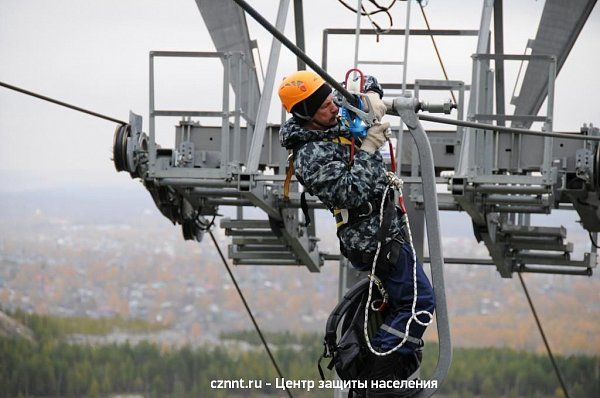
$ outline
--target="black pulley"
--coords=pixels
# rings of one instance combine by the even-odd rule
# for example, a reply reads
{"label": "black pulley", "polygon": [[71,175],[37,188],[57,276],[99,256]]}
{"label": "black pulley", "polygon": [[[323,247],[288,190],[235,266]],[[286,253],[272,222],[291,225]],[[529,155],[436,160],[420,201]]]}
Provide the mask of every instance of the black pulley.
{"label": "black pulley", "polygon": [[185,220],[182,224],[182,232],[184,240],[196,240],[197,227],[196,226],[193,220]]}
{"label": "black pulley", "polygon": [[204,231],[198,225],[195,220],[186,219],[182,223],[182,233],[185,240],[194,240],[200,242],[202,239]]}
{"label": "black pulley", "polygon": [[113,147],[113,159],[115,167],[118,172],[123,171],[132,171],[128,169],[127,156],[127,139],[131,133],[131,126],[127,124],[117,126],[114,136]]}

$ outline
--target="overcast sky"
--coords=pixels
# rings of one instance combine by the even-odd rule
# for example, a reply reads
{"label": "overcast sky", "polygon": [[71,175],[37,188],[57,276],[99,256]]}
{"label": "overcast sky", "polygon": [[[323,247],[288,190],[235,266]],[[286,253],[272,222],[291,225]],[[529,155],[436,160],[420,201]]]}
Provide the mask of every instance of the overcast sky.
{"label": "overcast sky", "polygon": [[[147,128],[148,96],[148,51],[153,50],[185,50],[210,51],[214,49],[195,2],[191,0],[153,1],[114,0],[94,1],[62,0],[0,0],[0,80],[15,85],[125,120],[130,109],[144,116],[144,127]],[[116,177],[110,158],[114,124],[4,89],[0,87],[0,170],[26,170],[49,175],[93,172],[109,180]],[[596,93],[600,92],[600,77],[596,67],[599,63],[600,12],[595,8],[557,81],[556,117],[555,130],[577,130],[583,122],[600,122],[600,111],[595,102]],[[215,109],[218,105],[221,66],[213,61],[168,60],[157,64],[158,105],[168,108]],[[319,63],[321,59],[321,36],[323,28],[355,26],[355,16],[334,1],[305,0],[307,51]],[[507,1],[505,5],[505,52],[521,54],[528,38],[533,39],[544,1],[522,0]],[[426,9],[432,28],[454,28],[477,29],[480,18],[482,1],[431,0]],[[475,47],[475,38],[439,38],[439,45],[451,79],[470,80],[470,56]],[[441,72],[428,37],[413,37],[409,53],[409,81],[418,78],[441,78]],[[402,59],[401,37],[383,37],[378,44],[371,35],[361,40],[361,58]],[[332,39],[329,60],[331,74],[340,77],[351,65],[353,57],[353,38]],[[248,17],[252,38],[257,38],[265,67],[271,43],[269,35]],[[401,70],[388,66],[367,70],[388,82],[400,80]],[[277,1],[262,0],[250,2],[271,21],[275,19]],[[175,119],[168,119],[159,124],[159,140],[171,146]],[[295,68],[295,59],[284,47],[277,80]],[[394,8],[394,28],[404,27],[405,2]],[[507,93],[513,87],[517,62],[507,64]],[[412,27],[424,27],[423,19],[413,3]],[[286,33],[293,39],[292,12],[290,8]],[[277,122],[279,105],[273,100],[271,121]],[[363,18],[363,27],[369,27],[368,21]]]}
{"label": "overcast sky", "polygon": [[[129,110],[142,114],[147,132],[148,96],[148,53],[152,50],[212,51],[214,48],[194,0],[115,0],[93,1],[69,0],[0,0],[0,80],[18,86],[127,121]],[[129,187],[133,184],[126,173],[116,173],[110,158],[115,124],[0,88],[0,185],[14,187],[35,187],[85,181],[89,184]],[[600,62],[600,11],[595,7],[557,81],[555,107],[555,129],[575,131],[585,122],[600,124],[600,109],[597,104],[600,82],[597,66]],[[221,65],[215,61],[168,60],[157,64],[157,106],[169,109],[216,110],[220,103]],[[321,40],[323,28],[355,27],[356,17],[336,1],[304,0],[307,52],[316,62],[321,63]],[[505,53],[522,53],[528,38],[534,38],[544,2],[529,0],[504,0]],[[478,29],[483,1],[430,0],[426,12],[433,29],[459,28]],[[470,83],[471,55],[475,49],[475,38],[438,38],[438,44],[450,78]],[[408,73],[409,81],[419,78],[442,79],[442,74],[428,37],[413,37],[410,44]],[[361,38],[361,58],[372,59],[401,60],[403,47],[401,37],[382,37],[378,44],[373,36]],[[353,37],[330,39],[329,72],[340,79],[352,63],[354,47]],[[257,39],[265,68],[272,39],[264,29],[248,18],[252,38]],[[159,142],[165,146],[172,146],[176,119],[165,119],[157,123]],[[390,66],[364,70],[387,82],[400,81],[401,70]],[[282,49],[277,81],[294,69],[297,61],[286,48]],[[274,23],[278,3],[273,0],[250,1],[268,19]],[[399,3],[393,10],[394,28],[404,28],[405,3]],[[518,64],[513,62],[506,64],[507,94],[512,91]],[[412,28],[424,28],[424,21],[414,2],[411,23]],[[280,114],[278,101],[273,101],[270,121],[278,123]],[[288,13],[286,34],[293,39],[292,9]],[[362,27],[371,27],[363,17]],[[385,20],[377,19],[385,27]]]}

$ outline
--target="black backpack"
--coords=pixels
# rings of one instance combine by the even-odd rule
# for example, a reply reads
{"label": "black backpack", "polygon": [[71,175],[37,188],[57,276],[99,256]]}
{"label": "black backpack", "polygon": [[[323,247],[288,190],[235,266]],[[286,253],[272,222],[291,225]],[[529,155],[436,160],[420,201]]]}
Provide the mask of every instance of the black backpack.
{"label": "black backpack", "polygon": [[[359,281],[347,291],[343,298],[332,311],[327,321],[324,342],[324,351],[318,362],[318,369],[322,380],[326,379],[320,364],[323,358],[332,358],[327,367],[331,371],[333,367],[341,380],[362,380],[368,370],[367,364],[370,353],[364,337],[364,319],[370,279],[366,278]],[[368,331],[370,338],[373,337],[383,322],[384,313],[370,309]],[[378,289],[374,286],[372,294],[372,302],[381,298]]]}

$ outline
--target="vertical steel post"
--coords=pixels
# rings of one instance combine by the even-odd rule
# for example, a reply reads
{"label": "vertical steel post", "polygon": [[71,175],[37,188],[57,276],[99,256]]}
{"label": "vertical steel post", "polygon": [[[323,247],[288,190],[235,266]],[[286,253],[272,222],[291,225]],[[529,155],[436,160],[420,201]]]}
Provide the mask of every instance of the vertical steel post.
{"label": "vertical steel post", "polygon": [[[303,9],[303,0],[294,0],[293,6],[294,8],[294,23],[295,27],[296,39],[296,45],[305,53],[305,43]],[[306,64],[301,58],[297,58],[297,66],[298,70],[306,70]]]}
{"label": "vertical steel post", "polygon": [[242,79],[242,68],[243,66],[241,53],[236,53],[234,57],[237,62],[237,83],[239,86],[233,90],[235,96],[234,123],[233,145],[232,152],[232,160],[238,167],[242,163],[241,158],[241,128],[240,124],[241,122],[240,118],[241,114],[241,98],[243,94]]}
{"label": "vertical steel post", "polygon": [[323,32],[322,37],[322,54],[321,67],[325,70],[327,70],[327,55],[328,37],[328,33],[326,28]]}
{"label": "vertical steel post", "polygon": [[[255,89],[254,84],[258,83],[253,79],[251,79],[252,73],[252,69],[250,65],[246,69],[246,75],[248,79],[248,86],[247,99],[248,109],[245,110],[247,114],[246,124],[247,128],[246,131],[246,140],[245,145],[246,151],[245,155],[246,155],[245,159],[243,159],[244,163],[247,162],[247,150],[251,147],[251,142],[254,132],[254,128],[255,120],[249,120],[252,115],[256,116],[255,107],[255,101],[252,101],[252,94]],[[258,87],[255,88],[258,90]]]}
{"label": "vertical steel post", "polygon": [[[457,107],[457,120],[464,120],[464,103],[465,89],[465,85],[461,83],[459,89],[459,95]],[[461,126],[457,126],[457,132],[456,137],[459,143],[459,148],[455,148],[460,151],[464,144],[465,128]],[[456,170],[458,165],[459,160],[459,156],[457,156],[456,163],[454,166]]]}
{"label": "vertical steel post", "polygon": [[[544,125],[544,131],[553,132],[553,120],[554,98],[554,94],[557,65],[556,57],[553,56],[551,61],[549,63],[549,74],[547,102],[547,108],[546,121]],[[544,149],[542,173],[547,183],[550,183],[552,162],[553,138],[547,136],[544,140]]]}
{"label": "vertical steel post", "polygon": [[150,52],[149,57],[149,140],[148,144],[149,160],[149,175],[153,176],[155,171],[156,161],[157,156],[156,151],[155,124],[155,117],[154,113],[155,107],[154,78],[154,56],[153,52]]}
{"label": "vertical steel post", "polygon": [[[465,130],[457,167],[457,176],[469,176],[473,174],[475,150],[475,133],[474,129],[469,128]],[[485,0],[483,7],[476,51],[476,54],[487,52],[489,40],[489,36],[494,0]],[[471,120],[472,115],[476,114],[478,92],[480,89],[480,66],[478,60],[474,58],[472,70],[471,88],[469,98],[469,103],[467,113],[467,119]]]}
{"label": "vertical steel post", "polygon": [[[498,57],[495,61],[496,95],[496,114],[501,115],[505,114],[505,94],[504,71],[504,60]],[[503,0],[494,0],[494,53],[498,55],[504,55],[503,42]],[[501,126],[505,126],[505,120],[498,120],[497,124]]]}
{"label": "vertical steel post", "polygon": [[403,70],[402,94],[404,95],[406,91],[407,72],[408,50],[409,46],[410,28],[410,22],[411,4],[412,0],[407,0],[407,10],[405,26],[404,45]]}
{"label": "vertical steel post", "polygon": [[221,169],[227,173],[230,156],[230,148],[229,111],[229,97],[230,83],[231,61],[231,54],[228,53],[223,56],[224,72],[223,80],[222,107],[221,152]]}
{"label": "vertical steel post", "polygon": [[[258,108],[254,133],[248,154],[248,160],[246,166],[247,172],[253,173],[257,171],[260,158],[262,143],[263,145],[268,114],[272,96],[281,46],[281,42],[277,38],[273,37],[264,85]],[[276,27],[278,31],[283,32],[285,27],[287,12],[290,0],[280,0],[276,23]]]}
{"label": "vertical steel post", "polygon": [[[240,168],[244,161],[242,158],[241,143],[241,115],[242,111],[241,107],[242,99],[246,95],[242,81],[242,68],[249,70],[249,66],[245,62],[243,53],[236,54],[238,68],[237,75],[237,79],[238,89],[233,90],[235,96],[234,131],[233,154],[236,168]],[[244,217],[244,206],[236,206],[236,218],[241,221]],[[253,79],[248,79],[248,84],[246,87],[249,93],[250,91]],[[246,136],[247,137],[249,133],[249,123],[247,123]],[[251,106],[249,101],[247,107]],[[247,108],[245,111],[248,112]]]}
{"label": "vertical steel post", "polygon": [[[494,158],[495,138],[498,134],[497,132],[490,130],[486,130],[484,134],[485,140],[485,149],[483,162],[484,166],[484,174],[492,174],[494,163]],[[485,105],[484,109],[486,114],[493,114],[494,102],[494,89],[493,91],[494,83],[494,73],[488,68],[486,71],[486,90]]]}
{"label": "vertical steel post", "polygon": [[[412,0],[408,0],[407,5],[404,40],[404,49],[403,64],[402,95],[406,95],[407,83],[408,50],[409,47],[411,5]],[[395,150],[396,160],[396,169],[399,175],[401,174],[403,139],[404,124],[401,118],[399,118],[398,132],[396,136],[397,141]]]}

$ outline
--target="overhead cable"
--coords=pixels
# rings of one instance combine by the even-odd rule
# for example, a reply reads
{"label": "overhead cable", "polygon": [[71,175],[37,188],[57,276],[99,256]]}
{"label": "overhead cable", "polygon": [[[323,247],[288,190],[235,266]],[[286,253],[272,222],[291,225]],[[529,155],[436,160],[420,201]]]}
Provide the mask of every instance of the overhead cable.
{"label": "overhead cable", "polygon": [[593,233],[591,231],[587,231],[589,232],[589,236],[592,244],[594,248],[599,248],[598,244],[594,238]]}
{"label": "overhead cable", "polygon": [[[389,32],[393,25],[393,19],[389,11],[395,4],[397,0],[392,0],[390,4],[386,6],[382,6],[378,4],[376,0],[369,0],[369,2],[375,6],[377,10],[367,12],[363,4],[361,4],[361,15],[366,16],[369,20],[371,24],[375,29],[377,34]],[[382,29],[372,18],[372,16],[377,14],[383,12],[387,15],[389,22],[389,27],[386,29]],[[344,7],[353,12],[356,13],[359,11],[348,4],[343,0],[338,0]]]}
{"label": "overhead cable", "polygon": [[543,137],[547,137],[598,142],[600,138],[599,136],[589,136],[578,133],[550,132],[530,130],[521,128],[515,128],[461,120],[457,120],[425,114],[417,114],[418,120],[428,121],[436,123],[446,124],[458,126],[475,128],[485,130],[491,130],[500,132],[504,132]]}
{"label": "overhead cable", "polygon": [[0,86],[34,97],[65,107],[84,113],[107,120],[123,125],[129,124],[128,123],[105,115],[95,112],[76,106],[42,95],[20,88],[0,81]]}
{"label": "overhead cable", "polygon": [[525,284],[524,280],[520,272],[517,272],[519,279],[525,294],[533,315],[539,331],[543,340],[545,346],[553,366],[559,382],[566,398],[570,397],[563,379],[556,362],[551,350],[545,334],[532,301],[527,288]]}
{"label": "overhead cable", "polygon": [[[258,324],[242,292],[239,286],[235,277],[232,272],[230,267],[221,250],[214,236],[213,232],[209,230],[208,232],[213,242],[232,281],[239,296],[242,301],[245,308],[254,326],[277,373],[282,380],[284,377],[274,357]],[[290,398],[293,398],[291,393],[286,384],[285,386],[286,392]]]}

